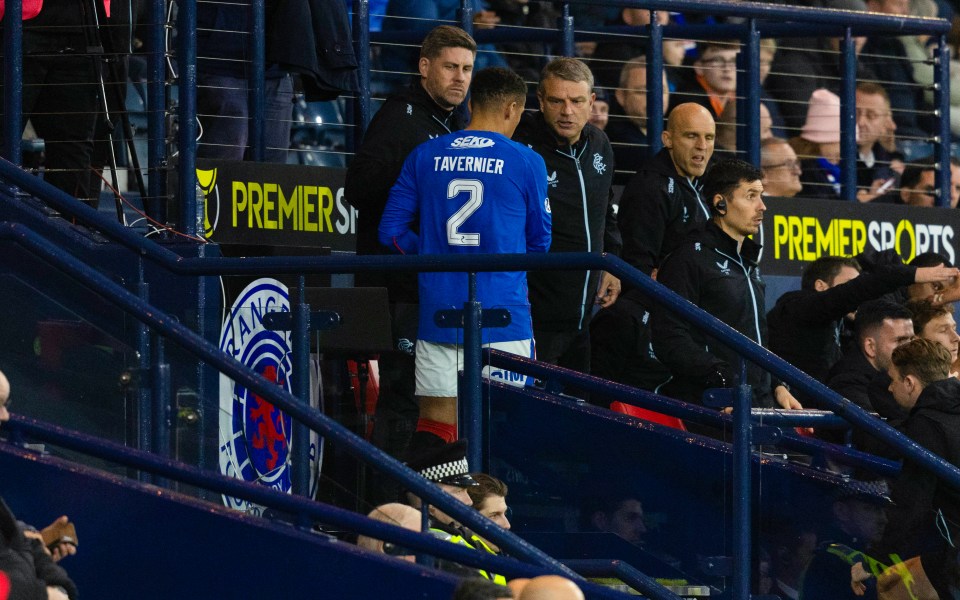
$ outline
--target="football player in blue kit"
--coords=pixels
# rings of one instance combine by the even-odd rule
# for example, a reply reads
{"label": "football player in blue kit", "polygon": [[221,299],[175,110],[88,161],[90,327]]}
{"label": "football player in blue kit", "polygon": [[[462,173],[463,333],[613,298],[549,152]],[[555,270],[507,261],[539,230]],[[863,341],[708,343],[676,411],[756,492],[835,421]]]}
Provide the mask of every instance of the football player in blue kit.
{"label": "football player in blue kit", "polygon": [[[550,211],[546,188],[546,170],[543,158],[527,147],[510,140],[523,111],[527,87],[519,76],[505,68],[489,68],[475,74],[471,88],[471,124],[467,129],[425,142],[410,154],[390,195],[378,230],[381,244],[403,254],[463,254],[547,252],[550,245]],[[416,394],[420,403],[419,430],[449,442],[456,438],[457,371],[462,365],[462,329],[440,328],[433,323],[436,310],[461,309],[469,296],[467,273],[420,273],[419,335],[416,350]],[[477,273],[477,299],[484,308],[508,308],[512,321],[507,327],[483,329],[483,344],[527,357],[532,356],[532,328],[525,271]],[[523,377],[488,367],[484,374],[523,386]]]}

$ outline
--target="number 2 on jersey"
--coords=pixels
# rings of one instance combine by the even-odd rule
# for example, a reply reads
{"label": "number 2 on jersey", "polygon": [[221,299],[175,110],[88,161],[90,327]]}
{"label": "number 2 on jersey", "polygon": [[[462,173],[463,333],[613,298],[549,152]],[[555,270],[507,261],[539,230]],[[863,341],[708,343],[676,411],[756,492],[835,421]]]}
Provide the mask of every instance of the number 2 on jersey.
{"label": "number 2 on jersey", "polygon": [[448,244],[455,246],[480,246],[480,234],[459,232],[459,228],[483,203],[483,183],[478,180],[454,179],[448,183],[447,198],[452,199],[465,191],[468,195],[468,199],[447,221],[446,225]]}

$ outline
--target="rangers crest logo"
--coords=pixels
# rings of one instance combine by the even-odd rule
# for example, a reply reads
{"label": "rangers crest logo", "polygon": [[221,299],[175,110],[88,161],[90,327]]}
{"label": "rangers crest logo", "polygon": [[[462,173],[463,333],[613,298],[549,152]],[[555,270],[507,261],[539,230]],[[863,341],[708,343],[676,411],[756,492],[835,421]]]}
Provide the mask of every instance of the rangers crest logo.
{"label": "rangers crest logo", "polygon": [[[290,451],[292,441],[292,418],[252,391],[220,374],[219,459],[221,473],[247,481],[259,483],[287,493],[291,491]],[[291,333],[282,331],[270,331],[263,325],[263,316],[271,312],[290,312],[288,288],[276,280],[265,278],[254,281],[241,292],[223,325],[219,347],[224,351],[288,391],[292,391]],[[263,508],[246,500],[223,496],[226,506],[259,515]],[[316,460],[316,441],[311,439],[311,461]]]}
{"label": "rangers crest logo", "polygon": [[604,164],[602,155],[596,152],[593,157],[593,167],[598,174],[603,174],[606,169],[606,165]]}

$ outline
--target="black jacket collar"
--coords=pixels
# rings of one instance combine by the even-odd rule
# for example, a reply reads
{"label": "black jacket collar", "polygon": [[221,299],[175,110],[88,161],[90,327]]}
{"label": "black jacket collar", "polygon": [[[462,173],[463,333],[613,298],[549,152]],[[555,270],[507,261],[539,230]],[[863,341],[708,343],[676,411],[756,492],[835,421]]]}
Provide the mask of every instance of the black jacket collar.
{"label": "black jacket collar", "polygon": [[570,149],[575,154],[579,155],[580,150],[586,145],[591,134],[592,124],[586,123],[577,142],[570,145],[565,138],[559,137],[547,123],[541,111],[537,111],[532,114],[526,112],[522,118],[520,127],[524,129],[524,133],[535,143],[548,147],[555,147],[560,150]]}
{"label": "black jacket collar", "polygon": [[920,410],[929,409],[952,414],[960,415],[960,380],[951,377],[947,379],[934,382],[925,387],[918,398],[915,406],[911,411],[911,416]]}
{"label": "black jacket collar", "polygon": [[733,256],[739,256],[747,266],[756,266],[757,264],[762,246],[749,237],[744,239],[738,253],[737,247],[737,241],[730,236],[725,232],[711,219],[704,227],[705,233],[713,240],[715,248],[726,255]]}
{"label": "black jacket collar", "polygon": [[422,107],[430,114],[443,123],[452,131],[461,128],[454,126],[458,116],[458,111],[456,108],[452,110],[445,110],[436,103],[423,86],[419,77],[416,77],[410,84],[404,95],[405,100]]}

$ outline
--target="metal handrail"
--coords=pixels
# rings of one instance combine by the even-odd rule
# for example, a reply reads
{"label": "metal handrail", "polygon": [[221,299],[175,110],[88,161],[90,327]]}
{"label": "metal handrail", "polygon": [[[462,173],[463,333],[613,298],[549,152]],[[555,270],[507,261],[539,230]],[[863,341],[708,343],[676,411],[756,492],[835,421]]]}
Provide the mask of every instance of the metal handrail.
{"label": "metal handrail", "polygon": [[391,456],[371,445],[320,411],[299,401],[289,392],[269,382],[251,368],[240,363],[172,317],[165,314],[25,226],[16,223],[0,222],[0,239],[15,242],[82,283],[96,289],[102,296],[118,306],[158,333],[177,342],[185,350],[261,396],[316,432],[335,441],[350,455],[370,463],[420,497],[441,509],[514,556],[546,567],[553,572],[577,577],[567,567],[523,540],[496,525],[468,506],[459,502]]}
{"label": "metal handrail", "polygon": [[[588,392],[593,397],[601,396],[628,403],[685,420],[728,431],[733,425],[733,417],[718,411],[678,400],[626,385],[607,381],[556,366],[545,364],[497,350],[484,349],[484,360],[494,367],[531,376],[546,382],[548,390],[553,380]],[[865,452],[816,439],[802,437],[788,430],[783,432],[772,444],[784,449],[812,455],[820,454],[841,464],[867,469],[882,476],[895,477],[900,471],[899,463]],[[818,427],[835,428],[840,421],[848,428],[849,422],[829,411],[790,411],[770,409],[752,409],[751,418],[755,425],[795,427]],[[490,382],[490,386],[504,386],[500,383]],[[583,410],[592,410],[589,406]]]}
{"label": "metal handrail", "polygon": [[[35,419],[14,414],[3,429],[10,431],[13,438],[26,434],[31,438],[183,483],[233,497],[242,498],[299,517],[307,517],[323,524],[336,526],[373,538],[386,541],[483,570],[511,577],[532,577],[556,572],[510,558],[477,551],[439,539],[428,533],[417,532],[385,522],[372,519],[345,509],[309,500],[297,495],[283,493],[275,489],[187,465],[180,462]],[[603,587],[580,581],[579,585],[593,591],[612,591]],[[654,588],[658,595],[652,596],[666,600],[678,600],[674,594],[665,595]]]}
{"label": "metal handrail", "polygon": [[77,218],[94,225],[105,224],[104,233],[177,273],[198,275],[373,272],[389,270],[419,272],[468,271],[474,272],[544,270],[591,269],[608,271],[639,290],[657,304],[678,313],[697,327],[719,339],[743,356],[810,396],[821,398],[828,408],[854,425],[897,449],[954,485],[960,487],[960,470],[935,455],[849,401],[699,308],[645,276],[617,257],[585,253],[480,255],[273,257],[226,258],[214,257],[186,258],[135,234],[118,224],[110,222],[66,194],[41,181],[5,160],[0,159],[0,177],[34,193],[49,194],[55,206],[75,210]]}

